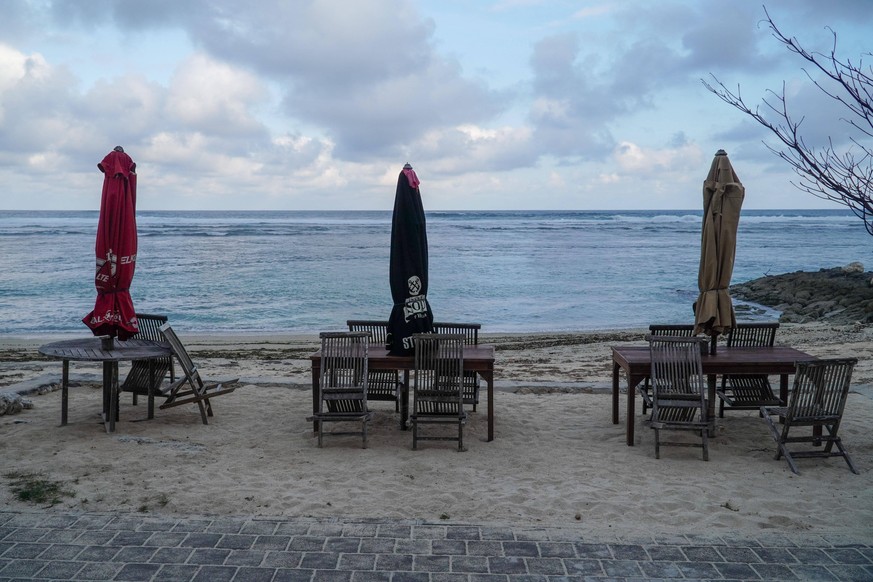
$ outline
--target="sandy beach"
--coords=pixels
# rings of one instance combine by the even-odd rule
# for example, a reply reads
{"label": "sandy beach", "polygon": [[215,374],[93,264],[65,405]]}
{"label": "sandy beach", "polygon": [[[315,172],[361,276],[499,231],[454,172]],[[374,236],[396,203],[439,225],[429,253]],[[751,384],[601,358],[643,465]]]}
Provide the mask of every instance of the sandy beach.
{"label": "sandy beach", "polygon": [[831,531],[869,538],[873,535],[873,366],[873,326],[792,324],[781,326],[776,341],[821,357],[850,356],[859,358],[841,434],[861,474],[853,475],[842,459],[799,460],[801,475],[792,475],[785,460],[774,461],[775,446],[764,423],[754,412],[734,412],[717,421],[717,435],[710,443],[710,462],[702,462],[699,449],[668,448],[655,460],[652,433],[637,416],[636,447],[625,446],[624,424],[610,423],[610,345],[643,343],[643,330],[550,334],[483,334],[484,342],[496,345],[495,441],[486,443],[485,402],[470,416],[466,430],[467,451],[459,454],[450,443],[424,443],[419,451],[411,451],[411,433],[400,430],[392,403],[375,402],[369,449],[361,449],[359,437],[329,437],[320,450],[306,417],[311,409],[308,356],[318,347],[316,336],[254,336],[202,337],[177,330],[206,379],[241,378],[234,393],[214,400],[215,417],[204,427],[195,406],[161,410],[148,422],[144,400],[133,407],[130,394],[123,394],[117,433],[106,434],[99,420],[101,392],[99,366],[73,363],[69,425],[60,427],[60,392],[51,390],[60,380],[60,363],[37,356],[37,346],[63,337],[0,338],[0,390],[39,386],[44,393],[27,396],[34,408],[0,418],[0,449],[3,461],[0,500],[7,508],[33,508],[13,498],[9,473],[33,473],[64,482],[73,494],[45,511],[112,511],[157,514],[198,514],[418,519],[454,523],[534,524],[577,527],[583,532],[706,531],[710,532]]}

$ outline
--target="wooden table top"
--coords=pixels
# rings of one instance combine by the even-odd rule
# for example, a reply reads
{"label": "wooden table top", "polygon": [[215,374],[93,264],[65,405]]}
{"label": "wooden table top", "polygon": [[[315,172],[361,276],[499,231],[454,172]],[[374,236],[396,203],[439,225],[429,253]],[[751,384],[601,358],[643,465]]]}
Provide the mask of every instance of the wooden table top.
{"label": "wooden table top", "polygon": [[55,342],[41,346],[38,350],[40,354],[53,358],[66,360],[111,362],[148,359],[171,356],[172,352],[169,343],[132,338],[126,341],[114,340],[112,349],[108,350],[104,349],[100,337],[89,337]]}
{"label": "wooden table top", "polygon": [[[766,347],[733,347],[719,346],[716,354],[708,354],[701,357],[704,373],[731,374],[749,374],[760,373],[777,374],[793,372],[796,362],[814,360],[814,356],[794,348],[782,346]],[[648,346],[617,346],[612,348],[614,362],[631,374],[649,374],[651,361]]]}

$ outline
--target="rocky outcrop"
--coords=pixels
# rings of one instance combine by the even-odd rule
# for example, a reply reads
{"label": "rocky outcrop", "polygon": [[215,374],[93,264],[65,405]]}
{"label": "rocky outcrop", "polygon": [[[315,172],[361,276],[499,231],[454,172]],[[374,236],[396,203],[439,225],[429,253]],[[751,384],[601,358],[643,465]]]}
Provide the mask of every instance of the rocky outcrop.
{"label": "rocky outcrop", "polygon": [[819,321],[837,324],[864,323],[873,323],[873,272],[865,272],[861,263],[853,263],[845,267],[825,269],[816,272],[797,272],[763,277],[730,287],[730,292],[733,298],[769,307],[781,312],[780,323],[802,323]]}

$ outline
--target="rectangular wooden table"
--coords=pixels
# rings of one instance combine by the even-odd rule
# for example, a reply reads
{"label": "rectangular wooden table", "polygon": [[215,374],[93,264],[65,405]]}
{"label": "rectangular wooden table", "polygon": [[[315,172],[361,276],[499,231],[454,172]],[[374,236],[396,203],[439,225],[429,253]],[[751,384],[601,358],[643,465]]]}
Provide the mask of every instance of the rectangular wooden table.
{"label": "rectangular wooden table", "polygon": [[[62,360],[62,400],[61,425],[67,425],[68,403],[69,366],[70,360],[77,361],[103,362],[103,400],[102,415],[106,432],[114,432],[118,411],[118,365],[119,361],[150,360],[150,370],[153,370],[152,360],[172,356],[170,344],[135,338],[125,341],[114,340],[109,342],[97,336],[55,342],[41,346],[38,351],[48,357]],[[156,382],[152,381],[148,399],[148,419],[153,418]]]}
{"label": "rectangular wooden table", "polygon": [[[464,347],[464,371],[470,371],[478,373],[487,384],[488,400],[487,404],[488,432],[487,439],[490,443],[494,438],[494,385],[493,378],[495,354],[494,347],[489,345],[470,345]],[[379,346],[370,346],[368,353],[368,365],[369,369],[394,370],[400,370],[404,372],[404,388],[401,394],[400,411],[400,428],[405,431],[409,408],[409,374],[415,367],[414,355],[398,356],[389,355],[386,348]],[[310,356],[311,364],[313,399],[313,413],[318,413],[318,388],[320,379],[321,363],[321,351]]]}
{"label": "rectangular wooden table", "polygon": [[[720,374],[763,374],[780,376],[780,399],[787,403],[788,393],[788,377],[795,372],[795,362],[817,359],[814,356],[790,347],[729,347],[719,346],[716,354],[702,356],[703,371],[708,377],[708,414],[710,418],[715,418],[716,376]],[[622,369],[628,380],[627,401],[626,437],[628,446],[634,446],[634,427],[636,386],[650,375],[651,360],[649,346],[621,346],[612,348],[613,369],[612,374],[612,424],[619,424],[619,374]]]}

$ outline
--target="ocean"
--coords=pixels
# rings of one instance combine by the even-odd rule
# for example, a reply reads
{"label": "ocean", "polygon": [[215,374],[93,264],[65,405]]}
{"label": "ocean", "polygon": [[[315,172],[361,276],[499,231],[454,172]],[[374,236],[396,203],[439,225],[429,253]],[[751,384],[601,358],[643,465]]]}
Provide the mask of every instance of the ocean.
{"label": "ocean", "polygon": [[[483,332],[583,331],[643,327],[654,322],[677,323],[692,320],[692,304],[697,295],[701,211],[514,211],[426,212],[429,244],[429,298],[436,320],[481,322]],[[344,329],[347,318],[387,319],[392,306],[388,277],[391,211],[142,211],[137,213],[139,241],[136,272],[130,292],[138,312],[167,314],[178,333],[307,333]],[[0,335],[90,333],[81,320],[92,308],[96,295],[93,280],[97,211],[0,211]],[[826,210],[742,210],[733,280],[734,284],[769,274],[835,267],[858,261],[873,269],[873,240],[849,209]],[[743,311],[742,319],[772,319],[779,314],[770,310]]]}

